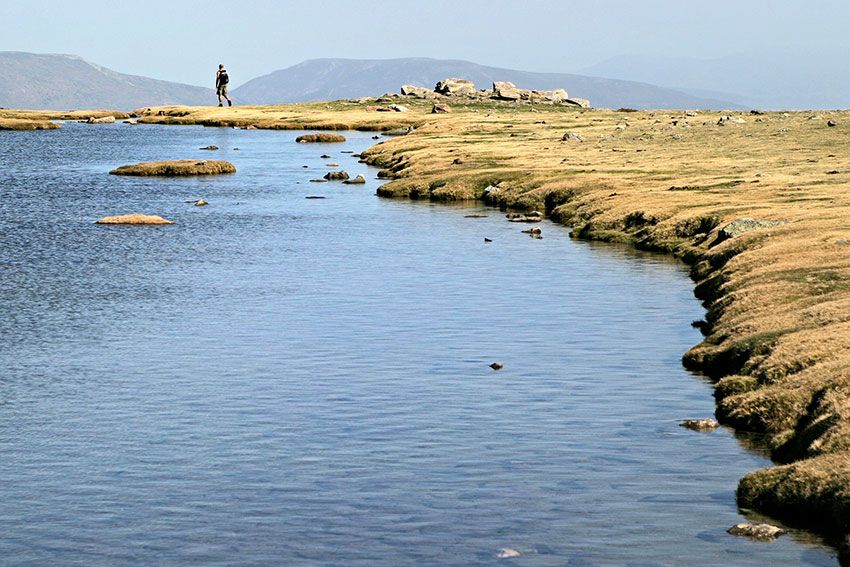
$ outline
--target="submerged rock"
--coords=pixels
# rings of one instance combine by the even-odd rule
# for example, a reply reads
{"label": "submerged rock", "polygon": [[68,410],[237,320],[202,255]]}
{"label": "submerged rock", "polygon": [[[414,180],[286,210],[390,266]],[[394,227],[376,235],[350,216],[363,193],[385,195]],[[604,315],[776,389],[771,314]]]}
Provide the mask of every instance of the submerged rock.
{"label": "submerged rock", "polygon": [[522,556],[521,552],[511,548],[502,548],[498,553],[496,557],[500,559],[515,558]]}
{"label": "submerged rock", "polygon": [[296,143],[338,143],[345,142],[346,138],[340,134],[322,133],[315,134],[308,134],[300,136],[296,138]]}
{"label": "submerged rock", "polygon": [[208,202],[203,199],[199,199],[194,202],[195,207],[196,206],[204,206],[208,205]]}
{"label": "submerged rock", "polygon": [[727,532],[732,535],[746,537],[760,541],[772,541],[781,535],[788,533],[784,529],[768,524],[740,523],[729,528]]}
{"label": "submerged rock", "polygon": [[95,224],[114,224],[137,225],[157,225],[174,224],[173,221],[168,220],[160,216],[139,214],[129,214],[125,215],[111,216],[100,218]]}
{"label": "submerged rock", "polygon": [[527,214],[515,213],[510,213],[506,215],[506,219],[510,222],[539,222],[543,220],[543,217],[541,213],[536,211],[531,211],[533,212]]}
{"label": "submerged rock", "polygon": [[719,427],[719,423],[714,419],[706,418],[704,419],[694,419],[684,420],[679,423],[680,426],[695,431],[711,431],[716,429]]}
{"label": "submerged rock", "polygon": [[117,121],[114,116],[106,116],[98,118],[93,117],[89,117],[86,121],[86,123],[91,124],[113,124]]}
{"label": "submerged rock", "polygon": [[200,150],[213,151],[219,150],[219,147],[214,145],[210,145],[205,147],[199,148]]}
{"label": "submerged rock", "polygon": [[539,227],[535,227],[525,230],[523,230],[522,233],[533,235],[538,235],[542,234],[542,229]]}
{"label": "submerged rock", "polygon": [[501,370],[504,366],[502,363],[498,362],[494,362],[489,365],[490,369],[497,370]]}

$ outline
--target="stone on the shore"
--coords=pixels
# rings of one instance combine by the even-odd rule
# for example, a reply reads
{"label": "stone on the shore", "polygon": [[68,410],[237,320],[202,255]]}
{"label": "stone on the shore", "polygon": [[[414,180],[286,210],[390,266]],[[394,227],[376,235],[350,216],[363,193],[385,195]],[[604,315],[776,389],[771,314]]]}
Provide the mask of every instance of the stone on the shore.
{"label": "stone on the shore", "polygon": [[302,143],[338,143],[345,142],[346,138],[340,134],[322,133],[318,133],[314,134],[308,134],[297,137],[295,142]]}
{"label": "stone on the shore", "polygon": [[742,523],[738,523],[727,530],[728,533],[732,535],[746,537],[759,541],[772,541],[781,535],[788,533],[784,529],[768,524]]}
{"label": "stone on the shore", "polygon": [[343,171],[339,171],[335,172],[328,172],[324,177],[325,180],[332,181],[341,181],[348,180],[350,176],[347,172]]}
{"label": "stone on the shore", "polygon": [[555,89],[551,90],[544,90],[539,92],[543,99],[552,102],[562,102],[567,101],[569,97],[567,91],[563,89]]}
{"label": "stone on the shore", "polygon": [[679,423],[680,426],[694,431],[711,431],[716,429],[719,427],[719,423],[715,419],[707,418],[702,419],[692,419],[684,420]]}
{"label": "stone on the shore", "polygon": [[347,179],[343,182],[346,184],[363,184],[367,183],[365,178],[362,174],[358,174],[358,175],[351,179]]}
{"label": "stone on the shore", "polygon": [[94,117],[89,117],[86,121],[86,123],[91,124],[114,124],[116,121],[115,117],[110,115],[111,116],[106,116],[98,118]]}
{"label": "stone on the shore", "polygon": [[200,150],[213,151],[219,150],[219,147],[214,145],[210,145],[205,147],[199,148]]}
{"label": "stone on the shore", "polygon": [[434,104],[432,108],[432,114],[445,113],[451,113],[451,107],[447,104]]}
{"label": "stone on the shore", "polygon": [[575,97],[569,97],[564,102],[570,105],[575,106],[582,108],[590,108],[592,103],[587,99]]}
{"label": "stone on the shore", "polygon": [[125,215],[111,216],[100,218],[95,224],[114,224],[137,225],[159,225],[174,224],[173,221],[168,220],[160,216],[139,214],[129,214]]}
{"label": "stone on the shore", "polygon": [[393,111],[396,112],[408,112],[409,110],[406,106],[395,104],[390,104],[388,108]]}
{"label": "stone on the shore", "polygon": [[837,122],[833,120],[828,120],[827,125],[829,127],[835,127],[837,126]]}
{"label": "stone on the shore", "polygon": [[518,100],[522,97],[520,91],[512,82],[494,82],[492,87],[493,93],[493,97],[502,100]]}
{"label": "stone on the shore", "polygon": [[236,169],[234,165],[226,161],[220,160],[205,160],[201,161],[191,160],[167,160],[169,161],[149,162],[122,166],[108,173],[115,175],[138,176],[162,176],[167,177],[213,175],[235,173]]}
{"label": "stone on the shore", "polygon": [[384,136],[392,136],[394,137],[407,135],[413,131],[413,127],[408,127],[404,128],[401,128],[388,130],[381,133]]}
{"label": "stone on the shore", "polygon": [[435,92],[448,96],[472,95],[476,94],[475,86],[473,82],[468,80],[457,78],[448,78],[436,83]]}
{"label": "stone on the shore", "polygon": [[575,142],[580,143],[584,141],[582,137],[578,133],[574,132],[567,132],[562,136],[561,141],[568,142]]}
{"label": "stone on the shore", "polygon": [[501,559],[514,558],[520,557],[522,554],[518,551],[514,549],[510,548],[504,548],[500,550],[497,555],[497,558]]}
{"label": "stone on the shore", "polygon": [[784,224],[782,221],[759,220],[750,218],[739,218],[732,221],[722,228],[720,230],[716,239],[712,245],[716,245],[727,240],[755,230],[775,227]]}

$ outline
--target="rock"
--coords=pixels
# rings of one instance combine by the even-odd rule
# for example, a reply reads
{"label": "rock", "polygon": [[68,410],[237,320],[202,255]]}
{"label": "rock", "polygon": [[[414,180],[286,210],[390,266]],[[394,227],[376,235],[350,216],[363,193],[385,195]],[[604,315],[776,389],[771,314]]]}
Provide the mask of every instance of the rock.
{"label": "rock", "polygon": [[91,124],[113,124],[117,121],[114,116],[99,117],[101,118],[89,117],[86,121],[86,123]]}
{"label": "rock", "polygon": [[569,105],[584,108],[591,108],[591,102],[586,99],[574,97],[570,97],[563,102]]}
{"label": "rock", "polygon": [[133,119],[129,119],[127,120],[123,120],[124,125],[125,124],[132,125],[137,125],[139,124],[138,120]]}
{"label": "rock", "polygon": [[497,553],[497,558],[502,559],[512,558],[516,558],[521,556],[520,552],[514,549],[510,548],[503,548]]}
{"label": "rock", "polygon": [[322,159],[330,159],[331,157],[330,155],[324,154],[319,157]]}
{"label": "rock", "polygon": [[432,108],[432,114],[445,113],[451,113],[451,107],[447,104],[434,104]]}
{"label": "rock", "polygon": [[474,83],[468,80],[456,78],[449,78],[438,82],[436,85],[434,90],[438,93],[448,96],[474,95],[476,92]]}
{"label": "rock", "polygon": [[327,163],[326,166],[332,168],[339,167],[339,164],[337,163]]}
{"label": "rock", "polygon": [[782,221],[776,221],[760,220],[749,218],[739,218],[730,222],[719,231],[716,240],[711,244],[713,246],[729,239],[734,238],[748,232],[765,228],[775,227],[784,224]]}
{"label": "rock", "polygon": [[414,98],[424,99],[435,98],[436,94],[431,90],[427,88],[411,85],[403,85],[400,91],[402,95],[416,97]]}
{"label": "rock", "polygon": [[455,158],[452,163],[454,165],[460,165],[464,163],[462,159],[460,158]]}
{"label": "rock", "polygon": [[731,535],[747,537],[759,541],[773,541],[779,536],[788,533],[784,529],[768,524],[743,523],[739,523],[726,530]]}
{"label": "rock", "polygon": [[493,362],[488,366],[492,369],[497,371],[502,369],[504,366],[502,363],[498,362]]}
{"label": "rock", "polygon": [[339,171],[337,172],[328,172],[324,177],[325,180],[332,181],[343,181],[349,179],[349,174],[344,171]]}
{"label": "rock", "polygon": [[542,233],[542,229],[539,227],[533,227],[533,228],[525,230],[522,231],[522,233],[534,235],[538,235]]}
{"label": "rock", "polygon": [[323,196],[307,195],[309,196],[305,196],[305,199],[324,199],[327,197]]}
{"label": "rock", "polygon": [[544,100],[552,102],[562,102],[567,101],[569,97],[567,91],[563,89],[555,89],[553,90],[544,90],[539,92],[540,95]]}
{"label": "rock", "polygon": [[406,106],[395,104],[393,104],[388,107],[391,111],[398,112],[408,112],[409,110]]}
{"label": "rock", "polygon": [[208,205],[208,202],[203,199],[199,199],[194,202],[195,207],[196,206],[204,206]]}
{"label": "rock", "polygon": [[325,179],[310,179],[309,181],[313,183],[325,183],[328,181]]}
{"label": "rock", "polygon": [[512,213],[507,214],[506,217],[509,222],[539,222],[543,220],[542,214],[536,211],[528,214]]}
{"label": "rock", "polygon": [[716,420],[709,418],[703,419],[694,419],[684,420],[679,423],[680,426],[695,431],[710,431],[719,428],[719,424]]}
{"label": "rock", "polygon": [[521,96],[520,90],[511,82],[493,82],[493,98],[501,100],[519,100]]}
{"label": "rock", "polygon": [[413,127],[408,127],[404,128],[393,129],[382,132],[382,136],[403,136],[408,134],[413,131]]}
{"label": "rock", "polygon": [[727,115],[725,116],[721,116],[717,123],[717,125],[723,126],[730,123],[735,124],[741,124],[747,122],[744,118]]}
{"label": "rock", "polygon": [[112,216],[104,217],[95,222],[98,224],[116,224],[139,225],[157,225],[174,224],[173,221],[168,220],[160,216],[139,214],[128,214],[126,215]]}
{"label": "rock", "polygon": [[210,145],[205,147],[199,148],[201,150],[214,151],[219,150],[219,147],[214,145]]}
{"label": "rock", "polygon": [[338,134],[322,133],[310,134],[300,136],[296,138],[296,143],[338,143],[345,142],[346,138],[343,136]]}
{"label": "rock", "polygon": [[362,174],[358,174],[358,175],[351,179],[347,179],[343,182],[346,184],[363,184],[367,183],[365,178]]}
{"label": "rock", "polygon": [[170,161],[148,162],[122,166],[108,173],[115,175],[140,176],[159,176],[170,177],[204,175],[214,175],[235,173],[236,169],[234,165],[226,161],[220,160],[206,160],[202,161],[188,160],[168,160]]}
{"label": "rock", "polygon": [[562,137],[561,141],[566,142],[576,142],[580,143],[583,142],[583,138],[579,134],[575,132],[567,132]]}
{"label": "rock", "polygon": [[827,122],[827,126],[830,127],[835,127],[837,126],[837,122],[834,121],[834,120],[830,120]]}
{"label": "rock", "polygon": [[484,238],[484,242],[487,243],[492,243],[493,241],[492,239],[485,237]]}

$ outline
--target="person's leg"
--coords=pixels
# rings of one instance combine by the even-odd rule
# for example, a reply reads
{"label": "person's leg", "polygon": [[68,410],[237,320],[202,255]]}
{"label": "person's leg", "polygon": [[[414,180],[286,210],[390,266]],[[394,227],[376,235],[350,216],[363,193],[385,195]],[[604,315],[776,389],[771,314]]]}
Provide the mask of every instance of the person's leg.
{"label": "person's leg", "polygon": [[217,87],[216,92],[218,100],[218,106],[221,107],[223,106],[222,101],[222,87],[218,86],[220,87]]}

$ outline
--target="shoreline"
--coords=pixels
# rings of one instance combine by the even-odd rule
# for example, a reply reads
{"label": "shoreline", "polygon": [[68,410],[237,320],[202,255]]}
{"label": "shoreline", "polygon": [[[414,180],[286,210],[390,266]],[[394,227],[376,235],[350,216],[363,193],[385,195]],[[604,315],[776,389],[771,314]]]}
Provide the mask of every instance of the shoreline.
{"label": "shoreline", "polygon": [[143,123],[246,127],[277,129],[349,129],[381,131],[414,126],[413,134],[385,140],[362,153],[366,163],[382,168],[379,196],[440,201],[477,200],[504,210],[544,210],[553,221],[572,227],[574,238],[622,243],[678,257],[690,265],[696,294],[708,310],[702,329],[706,339],[683,356],[685,367],[706,374],[715,384],[718,419],[736,429],[762,434],[775,462],[789,463],[749,473],[738,484],[738,504],[826,534],[839,545],[841,564],[850,564],[850,381],[850,355],[843,354],[850,341],[850,316],[843,315],[850,306],[850,227],[844,220],[849,212],[850,156],[839,155],[850,139],[841,126],[850,127],[850,112],[755,113],[656,111],[585,111],[573,109],[470,105],[456,107],[451,114],[430,114],[430,105],[406,100],[410,113],[369,113],[364,102],[344,101],[275,107],[183,108],[151,109],[139,119]]}

